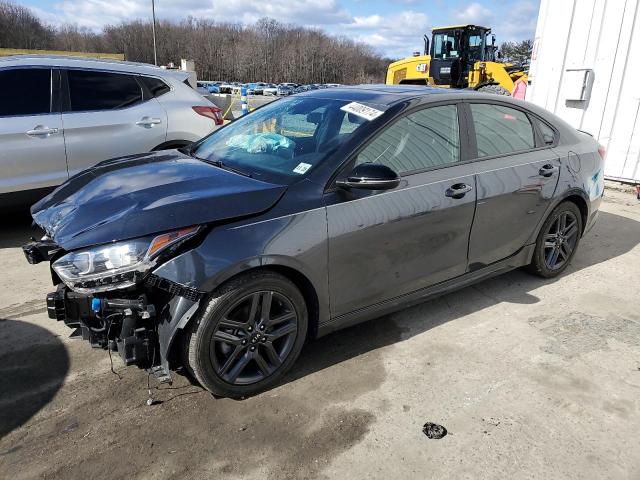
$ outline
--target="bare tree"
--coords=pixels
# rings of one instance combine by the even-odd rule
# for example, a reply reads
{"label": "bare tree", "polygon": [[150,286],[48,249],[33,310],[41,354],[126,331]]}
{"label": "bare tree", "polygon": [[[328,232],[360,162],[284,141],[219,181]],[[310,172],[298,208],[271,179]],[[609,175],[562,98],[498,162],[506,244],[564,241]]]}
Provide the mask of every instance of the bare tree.
{"label": "bare tree", "polygon": [[[198,78],[213,80],[313,83],[360,83],[383,82],[386,68],[390,60],[382,57],[370,47],[347,38],[331,36],[318,29],[283,24],[265,17],[251,26],[190,17],[178,22],[157,21],[157,51],[159,64],[178,63],[182,57],[195,60]],[[124,53],[126,60],[153,63],[153,47],[150,21],[135,20],[106,26],[98,33],[73,25],[64,25],[54,29],[44,24],[27,8],[0,0],[0,46],[20,48],[43,48],[104,53]]]}
{"label": "bare tree", "polygon": [[48,47],[52,44],[54,36],[53,29],[43,25],[35,14],[29,9],[23,6],[4,1],[0,1],[0,48],[44,49]]}

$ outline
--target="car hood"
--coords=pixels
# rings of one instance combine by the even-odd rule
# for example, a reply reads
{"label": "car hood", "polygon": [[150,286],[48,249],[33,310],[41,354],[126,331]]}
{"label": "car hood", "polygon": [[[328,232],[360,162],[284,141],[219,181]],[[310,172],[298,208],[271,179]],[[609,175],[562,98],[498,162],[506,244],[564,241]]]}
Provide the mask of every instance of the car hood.
{"label": "car hood", "polygon": [[258,214],[273,206],[286,190],[286,186],[267,183],[228,171],[173,150],[123,157],[103,162],[73,177],[30,208],[36,223],[44,229],[52,240],[66,250],[139,237],[188,226],[209,223]]}

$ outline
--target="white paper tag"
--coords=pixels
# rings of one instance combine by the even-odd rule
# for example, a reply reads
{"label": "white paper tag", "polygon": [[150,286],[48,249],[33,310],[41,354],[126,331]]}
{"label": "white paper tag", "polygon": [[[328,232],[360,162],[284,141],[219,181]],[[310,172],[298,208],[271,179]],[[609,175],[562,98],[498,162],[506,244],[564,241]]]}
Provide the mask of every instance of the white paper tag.
{"label": "white paper tag", "polygon": [[370,121],[378,117],[384,113],[384,112],[368,106],[361,104],[357,102],[352,102],[342,107],[341,106],[341,110],[355,115],[363,118]]}
{"label": "white paper tag", "polygon": [[299,163],[293,171],[293,172],[299,174],[303,174],[307,172],[312,166],[311,164],[303,163]]}

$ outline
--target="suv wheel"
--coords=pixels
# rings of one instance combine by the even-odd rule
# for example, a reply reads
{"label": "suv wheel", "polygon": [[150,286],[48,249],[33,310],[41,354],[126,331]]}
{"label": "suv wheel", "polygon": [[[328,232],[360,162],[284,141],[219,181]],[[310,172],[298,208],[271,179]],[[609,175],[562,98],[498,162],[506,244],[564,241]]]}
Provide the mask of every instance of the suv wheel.
{"label": "suv wheel", "polygon": [[529,271],[544,278],[551,278],[557,276],[566,269],[578,247],[582,230],[582,217],[579,208],[572,202],[564,202],[555,208],[546,220],[539,234],[531,263],[528,267]]}
{"label": "suv wheel", "polygon": [[243,275],[229,282],[213,294],[204,310],[189,326],[185,343],[185,357],[188,361],[188,367],[200,384],[216,395],[228,397],[240,397],[254,395],[271,387],[288,371],[300,353],[305,340],[308,323],[308,314],[303,296],[293,283],[281,275],[270,272],[260,272]]}

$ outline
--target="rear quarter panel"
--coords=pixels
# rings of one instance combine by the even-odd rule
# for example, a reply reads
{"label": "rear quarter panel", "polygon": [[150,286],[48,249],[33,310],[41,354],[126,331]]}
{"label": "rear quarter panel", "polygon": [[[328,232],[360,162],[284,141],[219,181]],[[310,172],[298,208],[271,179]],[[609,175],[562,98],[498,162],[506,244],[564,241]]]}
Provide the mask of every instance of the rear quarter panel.
{"label": "rear quarter panel", "polygon": [[[587,207],[587,213],[585,225],[583,226],[584,232],[588,231],[596,221],[604,189],[604,162],[598,152],[599,143],[590,136],[579,132],[567,125],[566,128],[560,128],[560,141],[554,148],[561,163],[560,175],[554,201],[549,208],[543,219],[559,204],[570,196],[578,196],[582,198]],[[530,241],[536,240],[541,223]]]}
{"label": "rear quarter panel", "polygon": [[604,162],[598,151],[599,144],[589,135],[576,132],[577,141],[570,144],[560,145],[555,148],[564,165],[558,186],[558,193],[560,200],[572,194],[579,194],[585,199],[588,209],[587,220],[584,231],[589,230],[595,221],[604,191]]}
{"label": "rear quarter panel", "polygon": [[196,113],[192,108],[194,106],[205,105],[213,105],[211,102],[191,88],[175,79],[170,79],[172,91],[167,94],[157,97],[158,101],[167,112],[167,132],[166,141],[183,140],[193,142],[200,139],[214,131],[217,127],[212,119],[203,116]]}

